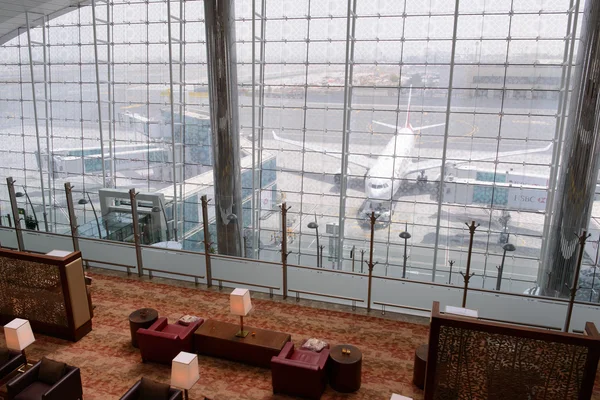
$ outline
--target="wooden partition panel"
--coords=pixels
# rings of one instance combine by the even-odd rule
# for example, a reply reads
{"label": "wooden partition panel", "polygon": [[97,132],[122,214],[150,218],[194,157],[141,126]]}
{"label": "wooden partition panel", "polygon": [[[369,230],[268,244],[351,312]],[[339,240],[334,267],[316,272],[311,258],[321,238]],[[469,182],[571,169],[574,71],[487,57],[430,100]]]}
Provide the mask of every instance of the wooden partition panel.
{"label": "wooden partition panel", "polygon": [[505,324],[485,322],[472,318],[440,313],[438,302],[433,302],[425,390],[425,399],[538,399],[590,399],[600,354],[600,337],[593,323],[587,323],[584,335],[573,334]]}
{"label": "wooden partition panel", "polygon": [[65,257],[56,257],[4,249],[0,249],[0,324],[5,324],[16,317],[29,320],[34,332],[71,340],[77,341],[91,330],[91,319],[83,272],[80,252],[74,252]]}

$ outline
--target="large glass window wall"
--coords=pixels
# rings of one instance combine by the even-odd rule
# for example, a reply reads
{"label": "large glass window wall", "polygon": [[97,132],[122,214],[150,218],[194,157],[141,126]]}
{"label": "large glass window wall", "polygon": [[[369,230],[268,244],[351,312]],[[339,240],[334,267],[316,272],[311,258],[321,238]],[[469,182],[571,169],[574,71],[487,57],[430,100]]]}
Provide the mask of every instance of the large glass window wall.
{"label": "large glass window wall", "polygon": [[[288,263],[317,267],[317,243],[321,244],[323,268],[366,273],[370,235],[369,214],[378,215],[374,236],[374,275],[401,278],[405,261],[407,279],[461,285],[470,235],[465,222],[479,223],[474,242],[471,286],[493,290],[507,241],[517,248],[505,258],[502,290],[521,293],[535,286],[548,221],[550,185],[561,166],[552,149],[561,141],[576,42],[571,46],[580,1],[565,0],[437,1],[244,0],[235,2],[238,82],[246,256],[271,261],[281,260],[282,223],[279,203],[287,203]],[[200,196],[212,197],[212,161],[203,1],[137,1],[98,1],[41,19],[31,15],[30,27],[0,47],[0,135],[2,160],[0,202],[3,225],[8,225],[10,208],[5,178],[11,176],[17,181],[16,190],[28,193],[17,200],[27,216],[35,212],[39,229],[60,233],[69,232],[64,183],[73,184],[77,215],[90,236],[126,241],[121,226],[128,217],[104,215],[98,191],[102,188],[129,189],[163,195],[165,228],[157,234],[147,233],[146,243],[177,240],[186,250],[203,250]],[[586,269],[592,275],[597,256],[589,245]],[[596,206],[589,230],[598,234]],[[406,242],[399,235],[406,230],[412,236]],[[318,231],[307,226],[311,221],[319,225]]]}

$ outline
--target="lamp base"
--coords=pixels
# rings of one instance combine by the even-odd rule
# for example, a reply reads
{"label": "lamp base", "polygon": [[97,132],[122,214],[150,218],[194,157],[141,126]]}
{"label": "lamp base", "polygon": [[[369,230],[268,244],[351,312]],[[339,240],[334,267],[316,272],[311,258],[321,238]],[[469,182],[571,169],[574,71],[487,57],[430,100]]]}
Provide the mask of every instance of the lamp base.
{"label": "lamp base", "polygon": [[245,338],[249,333],[249,331],[241,330],[237,332],[235,336],[238,337]]}

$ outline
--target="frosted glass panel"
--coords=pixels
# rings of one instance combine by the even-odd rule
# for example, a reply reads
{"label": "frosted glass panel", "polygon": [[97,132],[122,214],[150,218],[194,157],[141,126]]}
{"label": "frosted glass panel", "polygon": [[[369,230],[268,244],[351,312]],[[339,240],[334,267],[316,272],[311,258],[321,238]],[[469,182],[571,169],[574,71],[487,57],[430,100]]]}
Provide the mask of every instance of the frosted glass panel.
{"label": "frosted glass panel", "polygon": [[40,232],[28,231],[23,231],[24,250],[29,251],[33,251],[42,253],[46,253],[53,250],[60,250],[73,251],[72,237],[68,236],[61,236],[52,234],[48,234]]}

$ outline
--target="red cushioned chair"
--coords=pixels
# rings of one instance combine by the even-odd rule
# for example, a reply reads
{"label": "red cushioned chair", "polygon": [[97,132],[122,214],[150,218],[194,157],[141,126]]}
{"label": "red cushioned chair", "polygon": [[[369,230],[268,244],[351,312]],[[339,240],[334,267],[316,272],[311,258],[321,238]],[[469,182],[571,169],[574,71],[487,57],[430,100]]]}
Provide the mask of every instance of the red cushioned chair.
{"label": "red cushioned chair", "polygon": [[193,353],[193,334],[204,321],[202,318],[197,321],[186,326],[178,323],[172,324],[167,324],[167,318],[161,317],[152,325],[147,329],[141,328],[137,330],[137,339],[143,362],[150,361],[170,365],[173,359],[182,351]]}
{"label": "red cushioned chair", "polygon": [[327,382],[326,365],[329,355],[329,349],[325,348],[319,353],[308,350],[300,349],[294,349],[294,344],[288,341],[278,356],[271,358],[272,384],[274,393],[280,393],[312,399],[319,399],[326,388]]}

